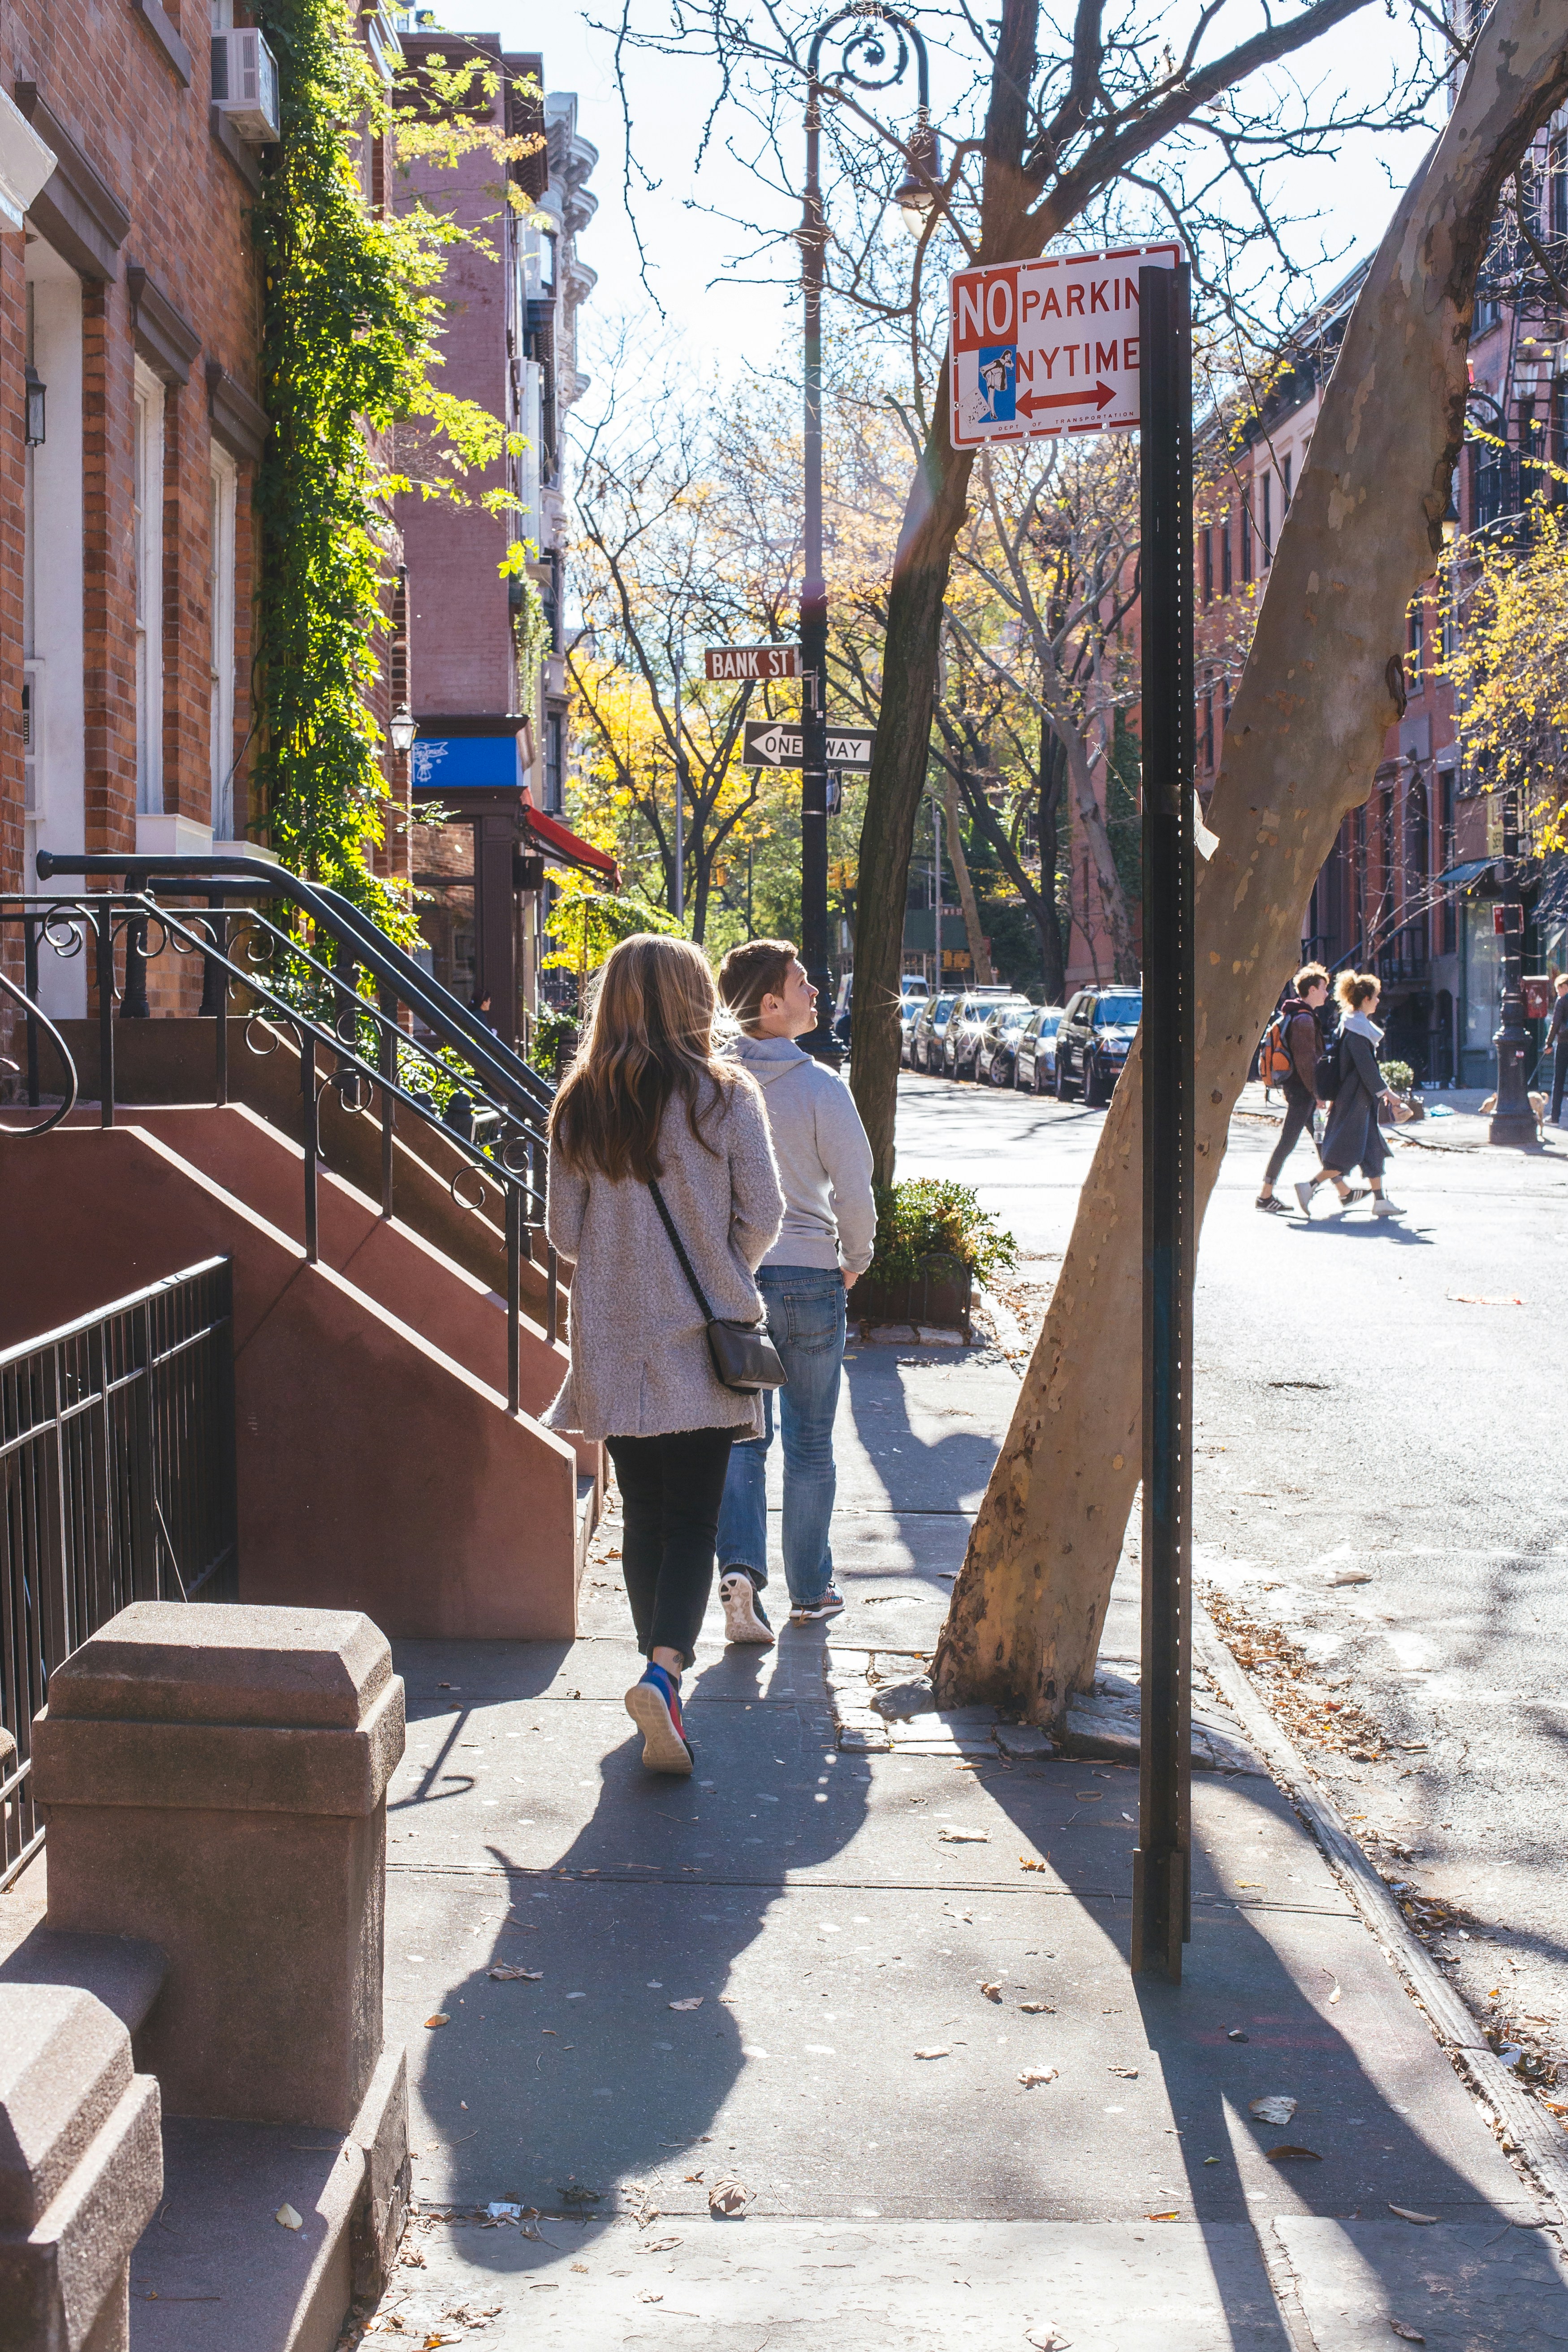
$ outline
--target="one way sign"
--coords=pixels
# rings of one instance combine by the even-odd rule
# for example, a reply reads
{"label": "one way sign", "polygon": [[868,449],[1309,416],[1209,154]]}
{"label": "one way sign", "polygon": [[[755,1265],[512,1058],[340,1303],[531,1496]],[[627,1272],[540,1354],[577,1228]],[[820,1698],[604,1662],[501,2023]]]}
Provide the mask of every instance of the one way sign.
{"label": "one way sign", "polygon": [[951,282],[951,440],[955,449],[1076,433],[1135,427],[1139,422],[1139,268],[1174,268],[1184,257],[1173,243],[1044,257],[1034,261],[956,272]]}
{"label": "one way sign", "polygon": [[[802,731],[798,721],[763,721],[745,722],[742,759],[743,765],[800,769],[803,764]],[[826,764],[828,769],[869,770],[874,736],[871,730],[838,727],[828,723]]]}

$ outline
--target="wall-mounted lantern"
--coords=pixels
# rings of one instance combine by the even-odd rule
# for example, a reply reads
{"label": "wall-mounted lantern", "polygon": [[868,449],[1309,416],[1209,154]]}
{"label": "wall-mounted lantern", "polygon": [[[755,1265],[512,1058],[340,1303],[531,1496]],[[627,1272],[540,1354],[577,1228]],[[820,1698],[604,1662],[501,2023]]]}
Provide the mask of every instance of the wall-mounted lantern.
{"label": "wall-mounted lantern", "polygon": [[405,757],[411,751],[417,734],[417,723],[406,705],[403,705],[392,715],[389,724],[389,733],[394,751]]}
{"label": "wall-mounted lantern", "polygon": [[47,386],[29,362],[25,368],[25,445],[31,447],[43,446],[46,440],[46,414]]}

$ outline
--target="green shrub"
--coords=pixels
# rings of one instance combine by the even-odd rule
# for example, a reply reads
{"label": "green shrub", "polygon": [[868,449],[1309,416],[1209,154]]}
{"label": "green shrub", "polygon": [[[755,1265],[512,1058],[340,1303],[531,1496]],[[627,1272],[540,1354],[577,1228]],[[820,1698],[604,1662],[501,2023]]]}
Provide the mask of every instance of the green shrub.
{"label": "green shrub", "polygon": [[1381,1072],[1384,1084],[1396,1094],[1406,1094],[1413,1088],[1415,1075],[1412,1066],[1405,1061],[1390,1058],[1382,1064]]}
{"label": "green shrub", "polygon": [[562,1077],[562,1055],[574,1049],[577,1030],[577,1014],[574,1012],[558,1009],[542,1002],[532,1024],[529,1057],[532,1066],[543,1076],[555,1080]]}
{"label": "green shrub", "polygon": [[950,1180],[925,1178],[899,1182],[877,1190],[878,1231],[874,1255],[865,1279],[874,1284],[893,1286],[918,1278],[925,1259],[937,1255],[956,1258],[981,1283],[1016,1265],[1017,1249],[1013,1235],[1000,1229],[994,1215],[981,1208],[974,1189]]}

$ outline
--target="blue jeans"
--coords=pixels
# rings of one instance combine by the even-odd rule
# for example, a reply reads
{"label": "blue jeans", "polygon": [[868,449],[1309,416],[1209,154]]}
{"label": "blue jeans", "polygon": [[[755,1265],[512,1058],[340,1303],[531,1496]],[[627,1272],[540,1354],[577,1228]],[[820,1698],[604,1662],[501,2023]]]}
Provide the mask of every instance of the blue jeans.
{"label": "blue jeans", "polygon": [[[829,1533],[837,1485],[833,1434],[846,1339],[846,1289],[840,1273],[815,1267],[773,1265],[757,1272],[770,1335],[788,1374],[787,1385],[777,1392],[784,1465],[782,1548],[791,1605],[804,1606],[820,1600],[834,1578]],[[719,1522],[717,1550],[720,1569],[743,1565],[760,1588],[767,1581],[766,1458],[774,1433],[773,1391],[764,1394],[765,1434],[732,1445]]]}

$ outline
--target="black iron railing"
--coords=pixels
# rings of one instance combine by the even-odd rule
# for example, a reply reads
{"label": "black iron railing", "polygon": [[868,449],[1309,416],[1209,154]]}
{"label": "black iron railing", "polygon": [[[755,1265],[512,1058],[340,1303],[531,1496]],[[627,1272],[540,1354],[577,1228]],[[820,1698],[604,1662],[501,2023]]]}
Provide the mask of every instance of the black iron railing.
{"label": "black iron railing", "polygon": [[[437,1130],[463,1163],[450,1185],[469,1208],[485,1204],[484,1183],[494,1185],[506,1239],[509,1410],[521,1405],[521,1262],[537,1234],[545,1272],[545,1326],[552,1343],[560,1331],[557,1256],[543,1236],[550,1084],[347,899],[263,861],[239,857],[56,856],[40,852],[37,866],[45,881],[64,874],[135,887],[0,899],[0,928],[21,930],[26,992],[8,992],[25,1008],[27,1101],[41,1103],[40,1044],[49,1031],[37,1009],[45,959],[89,959],[96,984],[101,1125],[115,1124],[115,1020],[146,1015],[148,961],[163,955],[198,960],[203,972],[202,1014],[214,1017],[214,1101],[229,1101],[229,1022],[231,1006],[248,1015],[244,1035],[251,1052],[273,1052],[282,1031],[299,1049],[304,1150],[304,1244],[309,1262],[317,1263],[322,1099],[330,1088],[347,1113],[378,1118],[381,1133],[381,1213],[394,1215],[398,1120]],[[287,927],[265,910],[283,900],[293,907]],[[458,1189],[469,1174],[481,1179],[479,1202]],[[77,1087],[65,1042],[55,1030],[51,1040]],[[205,910],[181,903],[197,892],[207,897]]]}
{"label": "black iron railing", "polygon": [[10,1883],[43,1841],[30,1792],[31,1728],[55,1668],[98,1628],[135,1600],[233,1600],[237,1590],[231,1261],[213,1258],[54,1332],[0,1353],[0,1724],[16,1739],[16,1759],[0,1780],[0,1888]]}

